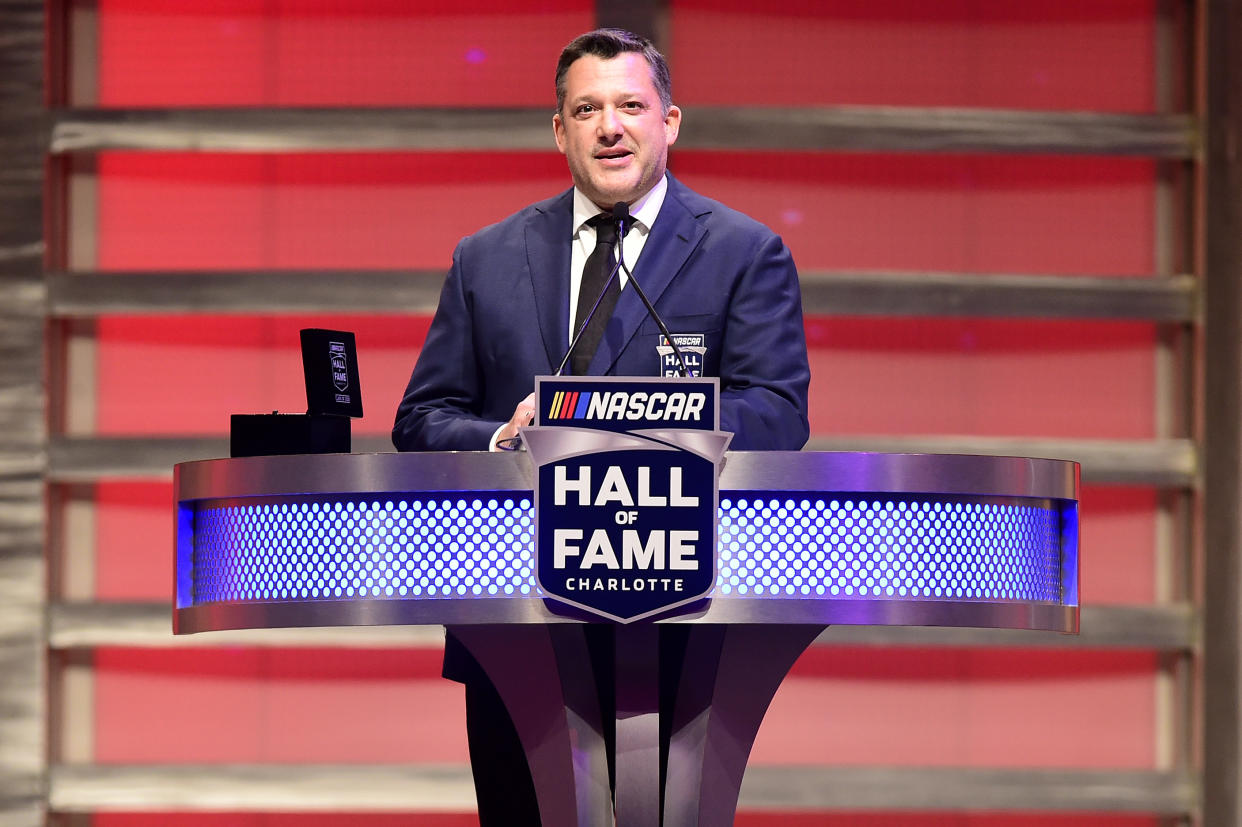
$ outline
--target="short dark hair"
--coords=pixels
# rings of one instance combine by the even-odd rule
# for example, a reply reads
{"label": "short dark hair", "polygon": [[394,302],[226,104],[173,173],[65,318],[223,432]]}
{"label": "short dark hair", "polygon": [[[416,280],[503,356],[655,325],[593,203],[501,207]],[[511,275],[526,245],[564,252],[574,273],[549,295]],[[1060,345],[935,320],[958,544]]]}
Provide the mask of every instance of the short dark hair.
{"label": "short dark hair", "polygon": [[605,59],[612,59],[625,52],[638,53],[644,57],[650,68],[653,82],[661,101],[665,115],[672,106],[671,79],[667,63],[664,57],[649,40],[626,30],[611,28],[601,28],[579,36],[569,43],[563,50],[558,61],[555,77],[558,113],[562,111],[566,96],[566,75],[570,66],[580,58],[590,55]]}

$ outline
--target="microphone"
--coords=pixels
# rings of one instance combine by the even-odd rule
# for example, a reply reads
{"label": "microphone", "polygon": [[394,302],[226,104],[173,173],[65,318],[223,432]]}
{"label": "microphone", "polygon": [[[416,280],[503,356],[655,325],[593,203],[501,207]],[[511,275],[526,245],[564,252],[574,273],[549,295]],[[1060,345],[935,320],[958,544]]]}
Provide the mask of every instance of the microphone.
{"label": "microphone", "polygon": [[625,233],[625,228],[630,222],[629,205],[624,202],[617,202],[614,206],[612,212],[615,219],[618,223],[619,232],[618,251],[618,264],[624,269],[630,284],[634,287],[648,314],[655,322],[662,335],[672,348],[678,360],[681,377],[689,377],[690,373],[682,353],[666,325],[629,269],[625,264],[620,245]]}

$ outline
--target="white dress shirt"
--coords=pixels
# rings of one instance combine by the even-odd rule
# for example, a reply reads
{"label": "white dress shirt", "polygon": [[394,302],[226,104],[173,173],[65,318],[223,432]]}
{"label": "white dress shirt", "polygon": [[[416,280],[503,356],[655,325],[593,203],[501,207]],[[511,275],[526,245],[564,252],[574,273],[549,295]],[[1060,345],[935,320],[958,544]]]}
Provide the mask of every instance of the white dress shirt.
{"label": "white dress shirt", "polygon": [[[568,301],[569,338],[565,343],[566,348],[576,332],[574,325],[580,287],[585,263],[596,245],[596,230],[586,222],[603,211],[575,187],[574,192],[573,217],[574,235],[571,249],[570,282]],[[667,178],[663,175],[654,187],[630,207],[633,227],[620,244],[626,267],[633,271],[644,246],[648,235],[661,208],[667,192]],[[623,269],[617,272],[623,290],[627,284],[628,280]]]}

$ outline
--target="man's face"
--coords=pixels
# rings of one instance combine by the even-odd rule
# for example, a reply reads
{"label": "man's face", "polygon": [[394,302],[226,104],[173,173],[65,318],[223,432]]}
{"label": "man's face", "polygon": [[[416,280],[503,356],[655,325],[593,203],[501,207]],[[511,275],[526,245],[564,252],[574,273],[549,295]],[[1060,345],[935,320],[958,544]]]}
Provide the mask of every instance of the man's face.
{"label": "man's face", "polygon": [[591,55],[584,56],[570,65],[565,77],[566,96],[562,111],[553,117],[557,148],[566,156],[575,185],[601,209],[610,210],[616,202],[632,203],[650,190],[664,173],[667,162],[667,148],[677,139],[681,111],[673,106],[665,115],[645,57],[636,53],[623,53],[607,60]]}

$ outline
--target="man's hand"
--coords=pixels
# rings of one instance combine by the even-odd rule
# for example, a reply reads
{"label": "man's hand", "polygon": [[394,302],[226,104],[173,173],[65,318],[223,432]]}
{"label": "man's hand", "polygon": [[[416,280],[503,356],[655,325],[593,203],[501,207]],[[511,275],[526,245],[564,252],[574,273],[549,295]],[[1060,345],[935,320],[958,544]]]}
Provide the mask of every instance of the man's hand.
{"label": "man's hand", "polygon": [[[533,422],[535,410],[534,393],[532,392],[517,405],[511,418],[500,430],[496,436],[496,442],[500,442],[517,436],[519,428],[529,425]],[[501,449],[493,447],[493,451]]]}

